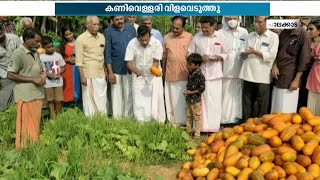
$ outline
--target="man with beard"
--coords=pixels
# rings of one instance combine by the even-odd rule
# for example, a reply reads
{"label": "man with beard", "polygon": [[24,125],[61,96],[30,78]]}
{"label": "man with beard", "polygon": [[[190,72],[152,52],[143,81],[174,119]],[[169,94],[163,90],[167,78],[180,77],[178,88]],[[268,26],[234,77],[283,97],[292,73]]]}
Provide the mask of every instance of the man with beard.
{"label": "man with beard", "polygon": [[113,24],[105,30],[104,34],[106,41],[105,56],[106,60],[105,63],[108,69],[109,79],[110,84],[111,82],[111,90],[112,108],[113,116],[118,118],[124,116],[131,118],[133,117],[133,111],[132,88],[132,81],[131,72],[128,70],[125,59],[124,61],[127,46],[130,40],[131,40],[137,36],[136,30],[132,25],[124,23],[124,16],[111,16]]}
{"label": "man with beard", "polygon": [[39,47],[39,42],[41,42],[41,34],[33,29],[26,29],[23,34],[24,43],[12,53],[8,69],[8,79],[15,81],[14,93],[14,97],[17,103],[16,133],[16,148],[25,148],[27,141],[35,142],[39,140],[41,113],[44,96],[44,85],[46,80],[46,76],[43,70],[43,66],[37,52],[37,48]]}
{"label": "man with beard", "polygon": [[16,36],[17,35],[4,33],[2,26],[0,26],[0,112],[6,110],[9,106],[13,104],[14,102],[13,94],[14,82],[7,78],[7,71],[9,63],[10,58],[13,51],[19,47],[22,43],[20,39]]}
{"label": "man with beard", "polygon": [[[23,29],[24,30],[28,28],[32,28],[33,24],[31,23],[33,23],[31,18],[27,17],[23,17],[20,21],[20,24]],[[23,42],[23,37],[22,36],[20,37]]]}
{"label": "man with beard", "polygon": [[139,25],[144,25],[150,28],[151,32],[151,35],[156,38],[156,39],[160,41],[161,45],[163,42],[163,37],[160,31],[158,30],[153,28],[152,16],[142,16],[141,19],[141,24]]}

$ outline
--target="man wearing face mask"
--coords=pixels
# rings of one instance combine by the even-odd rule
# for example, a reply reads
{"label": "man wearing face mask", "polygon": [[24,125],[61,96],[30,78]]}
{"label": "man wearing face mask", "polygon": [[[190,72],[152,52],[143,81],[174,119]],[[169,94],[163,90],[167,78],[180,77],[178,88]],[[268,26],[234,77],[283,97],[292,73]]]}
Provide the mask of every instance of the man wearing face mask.
{"label": "man wearing face mask", "polygon": [[[306,69],[309,62],[311,58],[311,41],[308,32],[302,28],[296,29],[286,29],[281,32],[279,39],[279,47],[277,56],[272,68],[272,75],[274,78],[274,82],[275,86],[273,87],[272,98],[271,112],[275,112],[292,113],[296,112],[298,103],[299,92],[299,88],[302,74]],[[299,19],[299,17],[295,16],[288,16],[284,19]]]}
{"label": "man wearing face mask", "polygon": [[37,49],[41,40],[41,34],[33,29],[26,29],[23,34],[24,43],[12,53],[8,69],[8,79],[15,81],[14,93],[14,97],[17,103],[16,135],[16,148],[25,148],[27,141],[36,142],[39,138],[42,107],[44,96],[44,85],[46,81],[46,77]]}
{"label": "man wearing face mask", "polygon": [[0,26],[0,112],[6,110],[9,106],[13,104],[14,102],[13,94],[14,82],[7,78],[7,71],[9,63],[10,58],[13,51],[19,47],[22,43],[18,36],[11,34],[4,33],[2,26]]}
{"label": "man wearing face mask", "polygon": [[243,108],[242,107],[243,115],[243,122],[245,122],[248,118],[253,117],[260,117],[268,113],[270,97],[271,69],[274,61],[276,57],[278,50],[279,40],[277,34],[271,31],[266,28],[266,16],[255,16],[255,32],[251,32],[246,39],[244,51],[240,55],[243,61],[241,68],[239,77],[243,80],[243,90],[242,94]]}
{"label": "man wearing face mask", "polygon": [[240,95],[242,91],[242,81],[239,77],[240,68],[241,68],[242,61],[239,60],[239,55],[244,46],[245,41],[248,31],[240,26],[241,18],[240,16],[227,16],[222,18],[223,26],[219,31],[222,35],[224,39],[225,45],[228,46],[228,57],[223,63],[223,73],[222,86],[223,84],[222,93],[223,93],[222,97],[222,117],[221,124],[233,124],[238,122],[238,120],[242,118],[242,100]]}

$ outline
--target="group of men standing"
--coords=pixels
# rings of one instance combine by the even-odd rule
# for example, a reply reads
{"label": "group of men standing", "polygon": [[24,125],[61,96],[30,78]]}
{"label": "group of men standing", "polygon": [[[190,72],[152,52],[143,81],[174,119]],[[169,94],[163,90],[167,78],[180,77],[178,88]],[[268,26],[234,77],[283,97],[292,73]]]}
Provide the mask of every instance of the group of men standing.
{"label": "group of men standing", "polygon": [[[309,59],[308,53],[302,53],[310,47],[309,39],[306,31],[302,29],[286,30],[282,32],[280,44],[278,35],[266,28],[266,21],[268,17],[262,16],[255,17],[255,31],[250,33],[244,28],[240,27],[241,17],[237,16],[222,17],[223,28],[218,31],[214,29],[215,21],[213,17],[200,17],[201,31],[194,36],[185,31],[186,18],[179,16],[172,17],[171,32],[167,33],[163,39],[160,32],[152,28],[152,17],[141,17],[141,23],[139,27],[134,25],[134,21],[130,24],[125,24],[123,16],[111,16],[112,25],[105,30],[104,35],[98,33],[91,45],[89,39],[82,39],[93,37],[90,28],[78,38],[76,46],[77,55],[75,63],[79,66],[80,74],[84,86],[84,107],[101,107],[103,112],[107,113],[107,82],[111,82],[111,99],[113,116],[117,118],[122,117],[134,118],[140,121],[147,121],[154,119],[164,122],[166,118],[175,125],[185,125],[186,119],[185,107],[186,103],[183,93],[186,88],[188,73],[186,58],[189,54],[196,53],[201,54],[203,61],[201,70],[205,77],[205,91],[202,95],[201,102],[201,126],[202,132],[215,132],[219,130],[221,124],[232,124],[242,122],[251,117],[261,116],[270,112],[270,101],[271,103],[271,111],[295,112],[297,107],[298,95],[298,88],[301,75],[304,70]],[[94,66],[83,50],[89,52],[97,51],[98,57]],[[88,82],[88,75],[81,73],[82,69],[96,74],[95,76],[101,78],[101,83],[94,79]],[[157,77],[149,71],[152,65],[162,70],[162,77]],[[88,23],[92,22],[99,23],[98,17],[88,17]],[[84,108],[86,115],[91,116],[95,111],[88,111]],[[272,95],[272,102],[271,95],[273,76],[275,85]],[[288,106],[288,101],[294,102]]]}
{"label": "group of men standing", "polygon": [[[75,47],[77,53],[76,60],[76,64],[79,68],[81,82],[83,86],[83,103],[84,111],[87,116],[93,116],[96,112],[109,113],[108,108],[109,101],[111,101],[113,117],[118,118],[122,117],[133,118],[143,121],[154,119],[165,121],[164,100],[160,98],[163,93],[162,78],[152,75],[149,67],[154,66],[161,69],[160,63],[163,53],[161,32],[151,28],[152,22],[151,17],[142,17],[142,25],[136,29],[132,24],[126,23],[123,16],[111,16],[112,25],[105,30],[104,34],[99,33],[99,21],[98,17],[92,16],[87,17],[88,29],[78,37]],[[111,97],[108,102],[107,94],[107,90],[111,91]],[[111,85],[111,89],[106,88],[108,81]],[[155,38],[161,37],[160,41]]]}
{"label": "group of men standing", "polygon": [[[172,30],[163,37],[160,32],[152,27],[152,16],[141,17],[140,26],[125,23],[123,16],[111,16],[112,25],[105,30],[103,34],[99,33],[100,25],[99,17],[89,15],[86,20],[88,29],[78,37],[75,45],[76,57],[75,61],[79,71],[82,88],[83,109],[86,116],[91,117],[97,113],[112,113],[113,117],[118,118],[123,117],[136,119],[140,121],[147,121],[155,119],[163,123],[167,119],[175,125],[186,125],[186,100],[183,94],[186,88],[188,76],[187,59],[188,55],[196,53],[201,55],[203,62],[200,68],[205,78],[205,90],[201,98],[201,132],[218,132],[221,124],[231,124],[245,121],[248,117],[261,116],[270,112],[269,103],[271,102],[271,111],[288,112],[295,112],[297,107],[299,92],[298,90],[301,76],[310,59],[310,39],[307,32],[301,28],[293,30],[284,30],[280,35],[280,42],[278,35],[266,28],[266,16],[255,16],[255,31],[250,33],[239,25],[241,21],[240,16],[228,16],[223,18],[223,28],[216,32],[214,17],[205,16],[200,18],[201,31],[194,36],[185,31],[186,18],[181,16],[172,17]],[[7,38],[4,44],[1,37],[3,33],[0,28],[0,45],[5,48],[20,47],[13,53],[8,66],[8,79],[16,81],[15,93],[21,117],[29,119],[39,118],[41,113],[31,113],[30,109],[41,108],[42,104],[38,100],[44,97],[42,86],[46,77],[42,75],[42,69],[38,54],[34,51],[39,44],[41,37],[38,32],[30,29],[25,31],[23,37],[24,42],[23,46],[19,46]],[[38,122],[19,125],[23,127],[21,133],[26,133],[28,128],[39,129]],[[272,101],[270,101],[271,83],[274,77],[275,86],[272,95]],[[160,76],[151,71],[153,67],[163,72]],[[107,98],[107,91],[111,91],[111,98]],[[112,112],[107,108],[110,103],[112,107]],[[28,134],[35,139],[36,135]],[[293,19],[298,17],[286,17]],[[108,83],[112,84],[109,89]],[[25,123],[29,121],[20,121]]]}

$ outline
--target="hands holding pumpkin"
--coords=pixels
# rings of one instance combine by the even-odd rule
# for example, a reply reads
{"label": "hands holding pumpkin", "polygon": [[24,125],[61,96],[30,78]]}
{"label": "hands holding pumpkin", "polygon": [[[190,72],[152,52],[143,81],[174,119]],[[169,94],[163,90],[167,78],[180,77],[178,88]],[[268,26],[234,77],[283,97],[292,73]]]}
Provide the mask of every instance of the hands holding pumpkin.
{"label": "hands holding pumpkin", "polygon": [[151,66],[150,69],[151,74],[157,77],[160,77],[162,74],[160,70],[160,69],[155,66]]}

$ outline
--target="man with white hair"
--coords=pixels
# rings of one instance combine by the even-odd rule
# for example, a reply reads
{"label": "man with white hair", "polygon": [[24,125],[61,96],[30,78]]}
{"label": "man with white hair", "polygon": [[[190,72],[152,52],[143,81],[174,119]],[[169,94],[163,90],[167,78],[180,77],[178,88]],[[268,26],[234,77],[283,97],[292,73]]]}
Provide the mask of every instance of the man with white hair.
{"label": "man with white hair", "polygon": [[150,28],[151,32],[151,35],[156,38],[156,39],[160,41],[161,45],[163,42],[163,37],[160,31],[157,30],[152,27],[152,16],[142,16],[141,19],[141,24],[139,25],[144,25]]}
{"label": "man with white hair", "polygon": [[[33,24],[31,23],[33,23],[31,18],[27,17],[23,17],[20,21],[20,24],[23,29],[24,30],[28,28],[32,28]],[[23,41],[23,37],[22,36],[20,37],[21,41]]]}
{"label": "man with white hair", "polygon": [[130,24],[133,25],[136,30],[137,32],[137,30],[139,26],[140,25],[136,24],[136,16],[127,16],[127,19]]}
{"label": "man with white hair", "polygon": [[107,71],[104,65],[104,59],[105,39],[103,34],[99,33],[100,22],[97,16],[89,16],[86,18],[87,26],[87,30],[78,37],[75,45],[76,57],[75,61],[79,71],[81,84],[82,84],[82,91],[83,107],[85,115],[90,117],[99,112],[103,113],[107,113]]}
{"label": "man with white hair", "polygon": [[239,74],[242,62],[239,59],[239,55],[242,47],[244,47],[245,39],[249,32],[244,28],[240,27],[241,17],[239,16],[225,16],[222,20],[223,27],[217,32],[220,32],[224,40],[226,46],[228,46],[228,57],[223,63],[222,94],[223,92],[222,99],[222,115],[221,124],[232,124],[237,123],[238,120],[242,118],[242,100],[241,96],[242,88],[242,81],[239,77]]}
{"label": "man with white hair", "polygon": [[25,29],[30,28],[32,27],[32,23],[33,23],[31,18],[27,17],[23,17],[20,21],[21,28],[22,26],[24,30]]}

